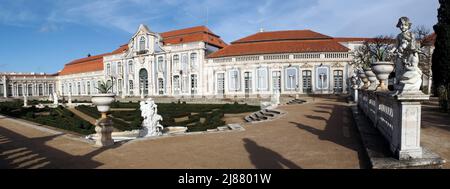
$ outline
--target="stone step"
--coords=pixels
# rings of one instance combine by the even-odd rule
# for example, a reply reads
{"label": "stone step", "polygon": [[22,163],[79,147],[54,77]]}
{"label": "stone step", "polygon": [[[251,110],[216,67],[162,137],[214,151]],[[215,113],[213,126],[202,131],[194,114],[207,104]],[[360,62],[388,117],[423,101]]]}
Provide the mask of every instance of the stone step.
{"label": "stone step", "polygon": [[255,115],[259,118],[262,118],[266,116],[262,113],[260,112],[259,112],[255,112],[254,115]]}
{"label": "stone step", "polygon": [[251,114],[250,117],[252,119],[255,121],[258,121],[259,119],[259,117],[255,116],[257,115]]}
{"label": "stone step", "polygon": [[260,113],[267,117],[274,117],[276,116],[272,113],[271,113],[264,111],[261,110]]}
{"label": "stone step", "polygon": [[266,109],[265,110],[266,112],[276,114],[280,114],[282,113],[276,110]]}

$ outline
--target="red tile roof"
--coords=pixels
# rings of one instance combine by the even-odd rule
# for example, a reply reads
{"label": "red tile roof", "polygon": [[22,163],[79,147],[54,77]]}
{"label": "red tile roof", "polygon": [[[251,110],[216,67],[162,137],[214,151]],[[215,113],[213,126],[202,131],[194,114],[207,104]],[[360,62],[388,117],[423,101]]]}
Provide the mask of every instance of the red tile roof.
{"label": "red tile roof", "polygon": [[320,52],[348,52],[350,49],[340,44],[339,41],[333,38],[310,30],[299,30],[295,31],[262,32],[243,38],[232,43],[232,44],[224,48],[209,55],[208,58],[213,58],[248,55],[268,54],[287,53],[297,53]]}
{"label": "red tile roof", "polygon": [[49,74],[45,73],[43,74],[37,73],[31,74],[33,73],[0,73],[0,75],[4,75],[18,77],[32,78],[36,77],[37,78],[41,78],[45,77],[50,78],[58,75],[56,74]]}
{"label": "red tile roof", "polygon": [[160,34],[163,39],[163,43],[167,45],[168,44],[177,44],[194,42],[198,41],[202,41],[214,46],[221,48],[222,48],[228,45],[217,35],[210,31],[207,27],[203,26],[196,26],[198,27],[193,27],[184,29],[176,30],[165,32]]}
{"label": "red tile roof", "polygon": [[328,36],[309,30],[291,30],[287,31],[282,31],[266,32],[262,32],[254,34],[236,41],[232,42],[232,44],[241,43],[259,42],[268,41],[292,40],[307,40],[328,39],[332,39],[332,37]]}
{"label": "red tile roof", "polygon": [[88,57],[75,60],[65,65],[63,69],[59,74],[60,75],[67,75],[80,73],[89,72],[99,71],[103,70],[103,57],[107,55],[110,55],[112,53],[108,53],[104,54],[93,56]]}
{"label": "red tile roof", "polygon": [[233,56],[251,55],[266,54],[289,53],[296,53],[319,52],[347,52],[350,50],[342,45],[334,41],[330,40],[306,40],[304,41],[276,41],[253,43],[247,43],[233,44],[209,55],[208,58],[213,58]]}
{"label": "red tile roof", "polygon": [[62,71],[57,74],[59,75],[67,75],[81,73],[98,71],[102,71],[103,69],[103,57],[106,56],[123,53],[123,52],[128,50],[128,44],[124,44],[117,49],[110,53],[106,53],[98,55],[92,56],[87,57],[75,60],[65,65]]}
{"label": "red tile roof", "polygon": [[362,38],[346,37],[341,37],[337,38],[334,38],[335,41],[342,42],[360,42],[369,41],[373,39],[371,38]]}
{"label": "red tile roof", "polygon": [[436,37],[436,33],[434,33],[424,38],[422,42],[424,44],[422,45],[429,46],[434,46],[436,39],[437,35]]}
{"label": "red tile roof", "polygon": [[[199,41],[203,41],[214,46],[222,48],[228,45],[220,39],[220,37],[210,31],[206,26],[202,26],[195,27],[165,32],[160,34],[163,38],[164,44],[177,44],[194,42]],[[64,69],[58,75],[65,75],[89,72],[99,71],[103,70],[103,57],[108,55],[119,54],[128,51],[128,44],[124,44],[117,49],[112,52],[88,57],[75,60],[65,65]]]}

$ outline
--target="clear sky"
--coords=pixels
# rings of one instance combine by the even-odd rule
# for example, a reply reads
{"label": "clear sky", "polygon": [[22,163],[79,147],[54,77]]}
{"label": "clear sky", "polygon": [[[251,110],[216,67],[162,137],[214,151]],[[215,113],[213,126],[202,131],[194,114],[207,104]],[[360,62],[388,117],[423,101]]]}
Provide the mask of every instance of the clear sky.
{"label": "clear sky", "polygon": [[141,23],[148,25],[151,31],[159,32],[201,25],[206,25],[215,33],[221,36],[227,43],[257,32],[263,27],[266,31],[283,30],[310,29],[328,35],[339,37],[371,37],[382,34],[395,34],[399,32],[395,26],[398,18],[402,16],[410,17],[414,25],[423,25],[431,29],[437,21],[438,0],[0,0],[0,72],[12,71],[19,72],[41,72],[54,73],[63,68],[64,64],[78,58],[84,57],[89,53],[93,55],[112,51],[122,44],[126,44]]}

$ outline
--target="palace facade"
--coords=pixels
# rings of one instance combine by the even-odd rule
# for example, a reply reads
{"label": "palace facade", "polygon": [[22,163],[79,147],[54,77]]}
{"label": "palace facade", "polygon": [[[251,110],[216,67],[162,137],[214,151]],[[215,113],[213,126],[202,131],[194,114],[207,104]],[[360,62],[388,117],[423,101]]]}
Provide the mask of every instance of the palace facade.
{"label": "palace facade", "polygon": [[226,97],[262,97],[269,96],[276,91],[289,95],[313,93],[317,94],[347,93],[349,85],[349,79],[353,70],[349,63],[353,62],[352,51],[357,45],[362,45],[366,38],[335,38],[309,30],[300,30],[265,32],[259,32],[227,44],[221,38],[206,27],[201,26],[159,33],[154,32],[144,25],[140,25],[137,31],[126,44],[109,53],[91,56],[75,60],[65,65],[61,71],[55,74],[15,73],[0,73],[0,97],[45,96],[55,93],[61,96],[89,96],[98,92],[96,88],[100,82],[105,81],[113,85],[113,92],[122,97],[140,97],[152,96],[221,98]]}

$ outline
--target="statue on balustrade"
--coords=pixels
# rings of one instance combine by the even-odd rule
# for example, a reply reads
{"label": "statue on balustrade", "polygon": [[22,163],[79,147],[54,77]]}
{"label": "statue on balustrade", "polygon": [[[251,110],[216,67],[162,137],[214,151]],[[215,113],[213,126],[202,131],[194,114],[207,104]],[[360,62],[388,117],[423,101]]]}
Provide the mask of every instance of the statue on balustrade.
{"label": "statue on balustrade", "polygon": [[422,83],[422,71],[418,68],[419,60],[419,55],[420,51],[417,44],[414,34],[410,31],[412,24],[408,17],[401,17],[398,22],[397,27],[402,31],[397,37],[397,47],[394,52],[396,57],[395,67],[396,81],[395,89],[397,90],[397,94],[410,93],[416,93],[420,92],[420,87]]}

